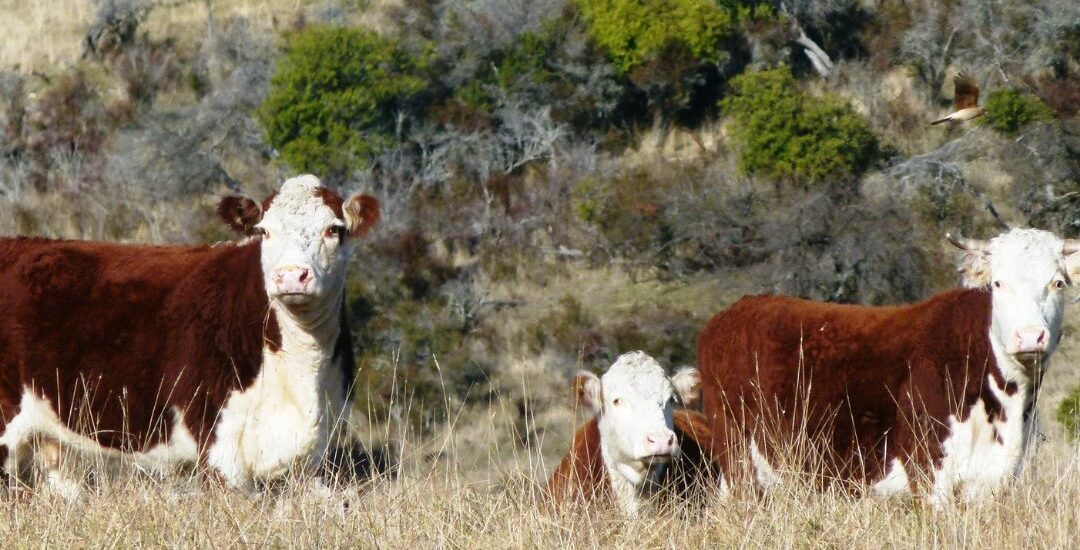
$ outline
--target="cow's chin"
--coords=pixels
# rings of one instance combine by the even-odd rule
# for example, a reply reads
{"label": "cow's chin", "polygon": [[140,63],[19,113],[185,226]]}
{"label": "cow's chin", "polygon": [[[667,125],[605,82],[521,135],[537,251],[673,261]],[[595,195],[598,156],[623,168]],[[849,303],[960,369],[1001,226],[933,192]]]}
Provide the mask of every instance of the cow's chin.
{"label": "cow's chin", "polygon": [[307,292],[303,293],[278,293],[273,295],[272,299],[282,305],[291,310],[303,310],[318,302],[319,296],[313,293]]}
{"label": "cow's chin", "polygon": [[1020,352],[1011,354],[1014,359],[1028,370],[1033,372],[1042,366],[1045,360],[1047,354],[1044,352]]}
{"label": "cow's chin", "polygon": [[662,455],[649,455],[638,459],[644,467],[649,468],[666,465],[670,463],[673,458],[673,454],[664,454]]}

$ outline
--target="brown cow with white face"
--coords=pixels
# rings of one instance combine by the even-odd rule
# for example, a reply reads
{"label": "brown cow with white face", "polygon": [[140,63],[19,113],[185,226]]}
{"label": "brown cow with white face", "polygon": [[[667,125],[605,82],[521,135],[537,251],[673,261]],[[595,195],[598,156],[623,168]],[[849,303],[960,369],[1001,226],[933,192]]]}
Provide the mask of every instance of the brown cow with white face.
{"label": "brown cow with white face", "polygon": [[968,501],[987,495],[1021,472],[1034,429],[1034,401],[1049,359],[1059,342],[1064,311],[1064,288],[1080,274],[1080,242],[1065,241],[1046,231],[1016,228],[987,242],[950,238],[965,253],[961,268],[967,288],[947,291],[918,304],[893,307],[869,307],[819,303],[779,296],[748,296],[714,317],[699,335],[697,349],[706,415],[712,425],[717,454],[723,457],[725,476],[740,472],[767,488],[778,480],[775,469],[777,450],[805,438],[813,447],[812,457],[823,458],[829,477],[869,484],[876,493],[905,493],[916,489],[918,480],[928,479],[927,495],[940,505],[957,493]]}
{"label": "brown cow with white face", "polygon": [[633,517],[656,496],[687,498],[693,493],[703,495],[702,488],[721,482],[719,467],[708,454],[710,447],[710,431],[704,417],[699,412],[675,407],[678,402],[684,407],[696,405],[700,389],[697,369],[685,368],[669,378],[656,360],[641,351],[622,354],[602,377],[583,371],[573,381],[578,402],[596,415],[576,432],[569,451],[553,474],[548,486],[549,493],[557,504],[573,501],[589,501],[595,498],[612,498],[625,513]]}
{"label": "brown cow with white face", "polygon": [[218,211],[232,228],[248,237],[238,243],[213,246],[161,247],[24,238],[0,239],[0,399],[0,451],[7,474],[18,476],[29,462],[33,440],[106,455],[128,450],[133,460],[150,463],[199,462],[215,470],[230,485],[247,491],[292,472],[314,472],[329,447],[341,444],[350,408],[354,365],[343,300],[346,262],[356,240],[370,230],[380,216],[376,199],[359,194],[346,201],[309,175],[292,178],[261,204],[240,195],[223,198]]}

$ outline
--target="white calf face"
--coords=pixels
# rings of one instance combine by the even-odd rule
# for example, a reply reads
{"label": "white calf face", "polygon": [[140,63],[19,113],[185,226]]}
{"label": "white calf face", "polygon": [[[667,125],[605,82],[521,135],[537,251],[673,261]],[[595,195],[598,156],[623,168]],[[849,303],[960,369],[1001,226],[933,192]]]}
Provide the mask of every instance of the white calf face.
{"label": "white calf face", "polygon": [[988,287],[992,293],[992,312],[991,333],[999,348],[1023,364],[1051,355],[1059,341],[1064,307],[1064,289],[1071,281],[1080,265],[1080,256],[1071,253],[1067,258],[1063,253],[1064,241],[1049,232],[1031,229],[1014,229],[995,238],[974,250],[969,248],[962,264],[966,287]]}
{"label": "white calf face", "polygon": [[676,376],[674,385],[656,360],[641,352],[632,352],[620,356],[601,379],[590,373],[582,373],[574,380],[579,400],[597,414],[602,446],[611,459],[633,471],[642,472],[654,465],[666,463],[679,451],[673,429],[672,412],[677,400],[676,385],[686,389],[688,400],[694,397],[688,392],[697,392],[698,377],[696,369],[685,369]]}
{"label": "white calf face", "polygon": [[244,197],[227,197],[218,208],[228,224],[241,233],[261,236],[261,261],[266,292],[271,299],[290,307],[303,307],[340,293],[344,282],[346,261],[351,248],[351,241],[368,230],[378,218],[378,204],[372,197],[358,195],[343,203],[340,197],[322,186],[316,176],[304,175],[287,180],[278,192],[270,197],[261,205]]}

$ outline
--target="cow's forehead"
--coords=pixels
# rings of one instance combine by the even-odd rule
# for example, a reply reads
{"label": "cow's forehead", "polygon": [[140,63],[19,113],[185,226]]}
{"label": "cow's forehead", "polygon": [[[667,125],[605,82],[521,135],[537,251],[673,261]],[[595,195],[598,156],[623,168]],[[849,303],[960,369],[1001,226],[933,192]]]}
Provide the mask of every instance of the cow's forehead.
{"label": "cow's forehead", "polygon": [[1054,276],[1061,268],[1063,241],[1053,233],[1035,229],[1014,229],[991,240],[990,247],[990,263],[992,276],[997,279],[1035,280],[1042,284]]}
{"label": "cow's forehead", "polygon": [[623,395],[629,394],[646,398],[665,398],[673,393],[673,387],[663,368],[656,360],[642,352],[633,352],[621,355],[601,378],[603,388],[605,392]]}
{"label": "cow's forehead", "polygon": [[325,225],[332,222],[337,216],[324,197],[328,193],[321,185],[319,180],[314,176],[306,175],[289,179],[282,186],[280,190],[272,199],[265,213],[264,218],[280,225],[309,227],[314,231],[322,231]]}

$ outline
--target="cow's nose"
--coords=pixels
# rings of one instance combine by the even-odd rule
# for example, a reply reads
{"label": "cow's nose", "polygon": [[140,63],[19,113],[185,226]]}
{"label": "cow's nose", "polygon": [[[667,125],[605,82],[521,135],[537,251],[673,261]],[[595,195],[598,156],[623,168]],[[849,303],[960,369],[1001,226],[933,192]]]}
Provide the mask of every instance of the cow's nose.
{"label": "cow's nose", "polygon": [[312,279],[310,268],[303,266],[288,266],[275,269],[273,273],[273,280],[277,288],[279,293],[286,294],[302,293],[306,292],[307,287]]}
{"label": "cow's nose", "polygon": [[662,455],[670,455],[674,451],[675,445],[675,434],[669,430],[653,432],[646,435],[645,440],[646,454],[651,456]]}
{"label": "cow's nose", "polygon": [[1049,331],[1044,327],[1029,326],[1020,329],[1015,332],[1015,341],[1016,349],[1015,353],[1039,353],[1046,352],[1049,338]]}

